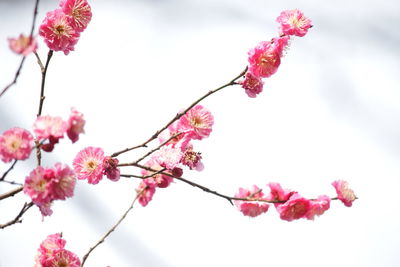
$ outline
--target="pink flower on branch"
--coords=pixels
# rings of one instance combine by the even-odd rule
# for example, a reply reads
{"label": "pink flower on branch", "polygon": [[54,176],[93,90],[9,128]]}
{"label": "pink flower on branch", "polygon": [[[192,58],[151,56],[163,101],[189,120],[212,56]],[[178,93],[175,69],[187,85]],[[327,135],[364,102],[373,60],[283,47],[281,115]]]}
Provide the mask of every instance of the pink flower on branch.
{"label": "pink flower on branch", "polygon": [[187,132],[189,136],[193,139],[200,140],[210,135],[214,121],[213,115],[206,109],[202,105],[197,105],[192,108],[184,115],[180,119],[178,122],[178,128],[183,132]]}
{"label": "pink flower on branch", "polygon": [[261,41],[256,47],[252,49],[248,52],[249,70],[255,77],[265,78],[269,77],[274,74],[277,70],[281,62],[280,58],[282,53],[280,45],[275,45],[268,41]]}
{"label": "pink flower on branch", "polygon": [[53,169],[54,171],[54,179],[52,180],[53,194],[53,199],[56,200],[64,200],[73,196],[76,183],[76,179],[74,171],[67,165],[63,165],[60,163],[56,163]]}
{"label": "pink flower on branch", "polygon": [[138,199],[139,203],[144,207],[151,201],[154,194],[156,190],[155,187],[147,184],[143,181],[139,184],[139,186],[136,190],[137,194],[139,194]]}
{"label": "pink flower on branch", "polygon": [[38,166],[26,177],[23,192],[29,196],[36,205],[45,205],[49,203],[53,200],[53,196],[51,180],[52,180],[54,176],[54,172],[50,169],[46,169],[41,166]]}
{"label": "pink flower on branch", "polygon": [[[142,181],[146,184],[151,187],[154,187],[165,188],[169,186],[173,180],[173,178],[167,175],[165,175],[160,173],[154,174],[157,172],[150,171],[142,168],[141,173],[144,176],[152,176],[147,178],[146,178]],[[145,166],[148,167],[153,170],[158,171],[162,170],[164,167],[161,166],[156,160],[152,158],[147,162],[146,162]]]}
{"label": "pink flower on branch", "polygon": [[254,98],[260,93],[262,92],[264,83],[262,80],[262,78],[258,76],[256,76],[250,72],[247,72],[243,81],[240,82],[240,83],[245,90],[246,93],[249,97]]}
{"label": "pink flower on branch", "polygon": [[91,7],[90,6],[86,0],[63,0],[59,3],[61,8],[64,13],[72,18],[71,21],[71,25],[76,31],[81,32],[85,30],[90,21],[92,17]]}
{"label": "pink flower on branch", "polygon": [[89,184],[97,184],[102,178],[104,171],[104,167],[103,163],[105,158],[104,151],[100,148],[91,147],[87,147],[79,152],[76,156],[73,162],[73,166],[78,179],[82,180],[87,179]]}
{"label": "pink flower on branch", "polygon": [[0,137],[0,157],[2,161],[6,163],[12,160],[25,160],[29,157],[34,146],[33,136],[27,130],[20,128],[15,127],[8,130],[3,133]]}
{"label": "pink flower on branch", "polygon": [[333,182],[332,183],[337,193],[339,201],[340,199],[344,204],[345,206],[350,207],[352,206],[353,200],[354,202],[357,198],[353,190],[349,188],[348,184],[349,183],[343,180],[338,180]]}
{"label": "pink flower on branch", "polygon": [[280,16],[275,20],[279,23],[280,23],[280,29],[282,33],[282,34],[289,35],[295,35],[301,37],[305,35],[310,27],[312,27],[312,23],[310,19],[304,16],[304,15],[300,10],[296,9],[292,10],[288,10],[281,12]]}
{"label": "pink flower on branch", "polygon": [[282,220],[290,221],[302,218],[304,218],[309,211],[311,204],[310,200],[307,199],[302,197],[297,193],[294,193],[284,204],[280,204],[276,205],[276,208]]}
{"label": "pink flower on branch", "polygon": [[71,141],[74,143],[79,140],[79,134],[84,133],[85,119],[84,121],[83,114],[78,111],[74,108],[71,108],[71,114],[68,120],[67,125],[67,134]]}
{"label": "pink flower on branch", "polygon": [[310,207],[306,215],[305,215],[307,219],[312,220],[313,220],[316,215],[319,216],[323,214],[324,212],[330,208],[330,204],[331,198],[325,195],[321,195],[315,200],[311,200],[310,203]]}
{"label": "pink flower on branch", "polygon": [[39,35],[43,37],[46,44],[51,50],[58,51],[63,51],[65,55],[68,55],[70,51],[73,51],[75,45],[78,41],[80,36],[78,31],[71,25],[72,21],[72,17],[67,15],[60,9],[56,9],[56,10],[48,12],[46,16],[39,29]]}
{"label": "pink flower on branch", "polygon": [[112,181],[118,181],[120,178],[120,170],[117,166],[119,162],[118,159],[110,157],[111,156],[106,156],[103,161],[104,174]]}
{"label": "pink flower on branch", "polygon": [[38,47],[36,40],[36,39],[30,36],[25,36],[21,33],[18,38],[8,38],[9,46],[12,51],[18,54],[25,56],[29,55],[31,53],[36,51]]}
{"label": "pink flower on branch", "polygon": [[[267,212],[269,208],[269,204],[264,202],[249,201],[241,200],[234,200],[234,202],[238,209],[246,216],[255,217],[263,213]],[[265,200],[262,190],[255,185],[254,184],[251,190],[240,188],[239,187],[239,192],[234,196],[237,198],[246,198],[250,200]]]}

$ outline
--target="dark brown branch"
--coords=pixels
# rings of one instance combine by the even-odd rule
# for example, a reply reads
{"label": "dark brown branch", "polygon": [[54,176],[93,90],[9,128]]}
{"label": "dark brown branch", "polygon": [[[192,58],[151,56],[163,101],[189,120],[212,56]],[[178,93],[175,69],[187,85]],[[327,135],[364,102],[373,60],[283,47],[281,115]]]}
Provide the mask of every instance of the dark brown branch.
{"label": "dark brown branch", "polygon": [[33,202],[28,203],[30,204],[26,203],[25,202],[21,210],[17,216],[12,220],[4,224],[0,224],[0,229],[3,229],[7,227],[17,223],[21,223],[22,221],[22,217],[24,213],[28,210],[34,205]]}
{"label": "dark brown branch", "polygon": [[247,66],[241,73],[229,82],[213,90],[211,90],[201,97],[194,102],[182,112],[176,114],[176,116],[172,119],[163,127],[154,133],[150,138],[140,145],[139,145],[129,148],[122,150],[111,155],[111,157],[116,157],[121,154],[141,147],[147,147],[147,144],[158,137],[160,133],[167,129],[173,123],[178,120],[184,115],[192,108],[200,102],[209,96],[223,89],[223,88],[237,84],[236,81],[243,76],[244,76],[247,71]]}
{"label": "dark brown branch", "polygon": [[23,190],[23,186],[21,186],[19,187],[14,189],[8,192],[4,193],[0,195],[0,200],[7,199],[5,198],[11,197],[17,194]]}
{"label": "dark brown branch", "polygon": [[138,192],[129,207],[122,216],[112,228],[106,232],[102,238],[92,247],[91,247],[87,253],[83,256],[82,261],[81,267],[85,266],[84,265],[84,264],[92,251],[102,243],[103,243],[108,236],[118,227],[125,218],[130,211],[133,207],[135,203],[138,198],[143,192],[146,188],[145,188]]}
{"label": "dark brown branch", "polygon": [[5,178],[8,174],[14,167],[18,160],[15,160],[8,170],[4,173],[0,179],[0,181],[4,181]]}
{"label": "dark brown branch", "polygon": [[37,116],[38,117],[41,115],[42,111],[43,103],[45,98],[44,93],[45,83],[47,71],[49,64],[53,54],[53,50],[49,50],[45,66],[43,70],[42,71],[41,91],[40,95],[39,108]]}

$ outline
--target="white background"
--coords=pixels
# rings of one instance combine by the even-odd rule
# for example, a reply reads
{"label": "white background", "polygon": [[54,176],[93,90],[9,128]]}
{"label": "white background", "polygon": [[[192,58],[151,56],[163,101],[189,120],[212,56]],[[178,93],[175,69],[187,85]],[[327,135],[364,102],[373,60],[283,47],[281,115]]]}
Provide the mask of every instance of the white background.
{"label": "white background", "polygon": [[[316,1],[222,0],[156,0],[92,1],[93,19],[73,52],[66,56],[59,52],[54,55],[49,68],[43,114],[68,117],[71,105],[83,112],[87,121],[86,134],[73,146],[69,140],[62,140],[53,153],[43,155],[43,165],[50,166],[59,161],[70,165],[77,152],[87,146],[101,146],[108,154],[141,143],[170,120],[174,114],[208,91],[227,82],[241,72],[247,63],[247,51],[261,41],[277,36],[276,18],[282,10],[300,8],[313,22],[314,26],[306,37],[294,39],[277,73],[265,81],[264,93],[251,100],[240,87],[229,87],[201,103],[214,113],[215,125],[209,138],[195,144],[196,149],[202,151],[205,170],[200,173],[187,171],[183,176],[219,192],[232,195],[241,187],[249,187],[254,184],[265,188],[267,183],[275,181],[310,198],[323,194],[336,195],[331,183],[335,179],[346,179],[359,197],[351,209],[338,202],[332,203],[330,210],[314,221],[301,220],[292,222],[281,221],[273,207],[267,214],[254,218],[245,217],[225,200],[178,182],[163,190],[158,190],[147,207],[136,206],[119,228],[91,254],[85,266],[121,267],[128,266],[300,266],[317,267],[350,266],[355,267],[400,266],[398,251],[400,244],[399,188],[400,170],[400,95],[399,86],[400,4],[395,0]],[[74,198],[53,204],[54,214],[43,221],[37,208],[32,208],[24,217],[24,222],[0,231],[0,267],[33,266],[36,249],[47,235],[62,231],[68,248],[82,257],[122,214],[134,197],[138,180],[122,179],[116,183],[106,180],[95,186],[79,180]],[[17,84],[0,99],[0,133],[16,125],[30,130],[37,113],[41,75],[34,56],[29,56]],[[30,30],[34,1],[10,1],[0,0],[0,71],[0,88],[13,80],[20,58],[9,51],[6,39]],[[12,219],[28,197],[21,194],[0,202],[0,224]],[[35,166],[33,155],[30,161],[19,162],[7,179],[23,182],[25,177]],[[39,25],[46,12],[56,8],[59,1],[40,1]],[[120,157],[121,162],[132,161],[144,151],[140,150]],[[39,53],[44,61],[47,49],[41,39]],[[8,191],[13,187],[1,183],[0,192]],[[10,166],[0,163],[0,174]],[[122,173],[136,173],[134,169],[127,168]]]}

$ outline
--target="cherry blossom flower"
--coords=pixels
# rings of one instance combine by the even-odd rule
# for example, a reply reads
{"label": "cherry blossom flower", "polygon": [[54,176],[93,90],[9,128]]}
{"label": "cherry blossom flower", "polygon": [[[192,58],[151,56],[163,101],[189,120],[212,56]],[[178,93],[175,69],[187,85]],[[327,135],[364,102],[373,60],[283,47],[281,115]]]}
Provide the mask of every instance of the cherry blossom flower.
{"label": "cherry blossom flower", "polygon": [[53,196],[51,180],[54,178],[54,172],[50,169],[46,169],[41,166],[38,166],[26,177],[24,185],[24,190],[23,188],[24,193],[28,195],[36,205],[45,205],[53,200]]}
{"label": "cherry blossom flower", "polygon": [[72,18],[71,22],[71,26],[78,32],[81,32],[85,30],[90,21],[92,17],[91,7],[90,6],[86,0],[63,0],[59,3],[61,8],[64,13]]}
{"label": "cherry blossom flower", "polygon": [[349,183],[343,180],[338,180],[333,182],[332,183],[337,193],[339,201],[340,199],[344,204],[345,206],[350,207],[352,206],[353,201],[357,199],[357,198],[353,190],[349,188],[348,184]]}
{"label": "cherry blossom flower", "polygon": [[101,180],[103,175],[104,169],[103,163],[105,158],[103,150],[100,148],[91,147],[87,147],[80,151],[76,156],[73,162],[73,167],[78,179],[82,180],[87,179],[89,184],[97,184]]}
{"label": "cherry blossom flower", "polygon": [[279,50],[280,46],[274,45],[270,42],[266,41],[261,41],[256,47],[252,49],[248,52],[249,70],[254,76],[259,77],[265,78],[269,77],[274,74],[277,70],[279,66],[281,61],[280,59],[281,51]]}
{"label": "cherry blossom flower", "polygon": [[54,139],[58,139],[63,138],[68,126],[66,122],[60,117],[43,116],[39,116],[36,120],[33,126],[33,129],[36,136],[39,141],[40,141],[53,137]]}
{"label": "cherry blossom flower", "polygon": [[71,108],[71,114],[68,120],[67,125],[67,134],[71,141],[74,143],[79,140],[79,134],[84,133],[85,120],[83,118],[83,114],[78,111],[74,108]]}
{"label": "cherry blossom flower", "polygon": [[175,148],[171,146],[167,145],[164,145],[164,146],[154,153],[152,158],[162,167],[166,168],[170,170],[174,169],[175,167],[179,167],[181,158],[182,158],[183,154],[180,148]]}
{"label": "cherry blossom flower", "polygon": [[283,56],[285,51],[288,49],[290,38],[290,36],[284,35],[284,36],[272,38],[272,44],[275,48],[281,58]]}
{"label": "cherry blossom flower", "polygon": [[33,136],[25,129],[15,127],[8,130],[3,133],[0,137],[0,157],[2,161],[6,163],[12,160],[24,160],[29,158],[31,152],[34,146]]}
{"label": "cherry blossom flower", "polygon": [[192,108],[184,115],[183,115],[178,122],[180,128],[186,130],[192,139],[200,140],[210,135],[214,121],[213,115],[206,109],[202,105],[197,105]]}
{"label": "cherry blossom flower", "polygon": [[311,204],[310,200],[307,199],[302,197],[297,193],[293,193],[290,197],[286,202],[282,204],[276,205],[276,208],[282,220],[290,221],[298,219],[305,217],[305,216],[309,211]]}
{"label": "cherry blossom flower", "polygon": [[53,169],[55,173],[54,178],[52,182],[53,190],[53,199],[61,200],[65,200],[65,199],[73,196],[76,183],[76,179],[74,171],[67,165],[64,165],[64,166],[60,163],[56,163]]}
{"label": "cherry blossom flower", "polygon": [[18,54],[25,56],[29,55],[31,53],[36,51],[38,47],[36,39],[30,36],[25,36],[21,33],[18,38],[8,38],[9,46],[12,51]]}
{"label": "cherry blossom flower", "polygon": [[[234,202],[238,209],[246,216],[255,217],[263,213],[267,212],[269,208],[269,204],[264,202],[247,201],[239,200],[235,200]],[[255,185],[254,184],[251,190],[240,188],[239,187],[239,192],[235,194],[235,197],[239,198],[243,198],[265,200],[263,192]]]}
{"label": "cherry blossom flower", "polygon": [[325,195],[321,195],[315,200],[310,200],[310,207],[306,215],[305,216],[307,219],[312,220],[314,219],[315,215],[319,216],[323,214],[324,212],[330,208],[330,201],[331,201],[330,197],[329,197]]}
{"label": "cherry blossom flower", "polygon": [[288,10],[281,12],[280,16],[275,20],[279,23],[280,23],[280,29],[283,34],[288,35],[295,35],[301,37],[305,35],[310,27],[312,27],[312,23],[310,19],[304,16],[304,15],[300,10],[296,9],[292,10]]}
{"label": "cherry blossom flower", "polygon": [[260,93],[262,92],[264,83],[261,78],[262,77],[256,76],[250,72],[247,72],[243,81],[240,82],[240,83],[245,90],[246,93],[249,97],[254,98]]}
{"label": "cherry blossom flower", "polygon": [[188,166],[190,170],[194,169],[198,171],[202,171],[204,168],[204,166],[202,162],[201,161],[202,157],[200,152],[194,152],[193,150],[193,146],[190,145],[184,152],[180,162],[184,165]]}
{"label": "cherry blossom flower", "polygon": [[[154,187],[165,188],[169,186],[173,180],[173,178],[169,176],[160,173],[148,178],[147,178],[142,181],[150,187]],[[145,166],[157,171],[161,170],[164,168],[153,158],[146,162]],[[149,176],[154,174],[154,172],[142,168],[141,173],[144,176]]]}
{"label": "cherry blossom flower", "polygon": [[144,207],[151,201],[154,194],[156,190],[155,187],[152,186],[147,184],[143,181],[139,184],[139,186],[136,190],[137,194],[139,194],[138,199],[139,203]]}
{"label": "cherry blossom flower", "polygon": [[[292,195],[296,192],[285,189],[282,189],[281,185],[278,183],[269,183],[268,185],[270,188],[270,192],[266,199],[270,201],[277,201],[284,202],[288,200],[291,196]],[[279,203],[275,203],[275,206],[281,204]]]}
{"label": "cherry blossom flower", "polygon": [[112,181],[118,181],[120,178],[120,170],[117,166],[119,162],[118,159],[110,157],[111,156],[106,156],[103,161],[104,174]]}
{"label": "cherry blossom flower", "polygon": [[49,235],[41,244],[38,250],[38,254],[36,256],[35,260],[36,262],[35,267],[54,267],[58,266],[73,267],[80,267],[81,263],[79,257],[75,254],[70,251],[65,249],[66,240],[62,239],[61,234],[57,233],[58,234]]}
{"label": "cherry blossom flower", "polygon": [[72,21],[72,17],[67,15],[60,9],[56,9],[56,10],[48,12],[39,29],[39,35],[43,37],[46,44],[51,50],[58,51],[63,51],[65,55],[68,55],[70,51],[73,51],[75,45],[79,39],[79,32],[71,26]]}

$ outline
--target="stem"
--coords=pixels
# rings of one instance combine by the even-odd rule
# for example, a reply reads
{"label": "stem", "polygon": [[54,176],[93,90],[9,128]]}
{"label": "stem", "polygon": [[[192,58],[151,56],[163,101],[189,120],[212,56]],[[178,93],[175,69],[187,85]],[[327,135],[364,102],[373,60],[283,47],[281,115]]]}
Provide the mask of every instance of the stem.
{"label": "stem", "polygon": [[8,174],[14,167],[16,164],[18,160],[15,160],[8,170],[4,173],[0,179],[0,181],[4,181],[5,178]]}
{"label": "stem", "polygon": [[192,108],[200,102],[209,96],[223,89],[223,88],[237,84],[236,81],[240,78],[246,73],[248,68],[246,67],[241,73],[229,82],[213,90],[211,90],[201,97],[194,102],[182,112],[176,114],[176,116],[163,127],[154,133],[150,138],[140,145],[139,145],[129,148],[122,150],[111,155],[111,157],[116,157],[121,154],[129,151],[135,149],[142,147],[147,147],[147,144],[158,137],[159,134],[165,130],[172,124],[179,119],[184,115]]}
{"label": "stem", "polygon": [[42,71],[42,75],[41,90],[39,106],[39,108],[37,116],[38,117],[41,115],[42,111],[43,103],[45,98],[44,93],[45,83],[47,71],[49,64],[51,58],[53,54],[53,50],[49,50],[45,66],[43,70]]}
{"label": "stem", "polygon": [[133,206],[138,198],[142,193],[145,189],[141,190],[143,191],[138,192],[134,199],[127,210],[125,212],[122,216],[112,228],[106,232],[102,238],[92,247],[91,247],[87,253],[83,256],[82,261],[81,267],[85,266],[84,265],[84,264],[92,251],[102,243],[103,243],[108,236],[114,231],[125,218],[130,211],[131,209],[132,211]]}
{"label": "stem", "polygon": [[34,205],[33,202],[28,203],[30,204],[26,203],[25,203],[17,216],[12,220],[4,224],[0,224],[0,229],[3,229],[7,227],[17,223],[21,223],[22,221],[21,217],[22,217],[24,213],[28,210]]}
{"label": "stem", "polygon": [[5,198],[11,197],[17,194],[23,190],[23,186],[21,186],[19,187],[14,189],[10,191],[0,195],[0,200],[7,199]]}

